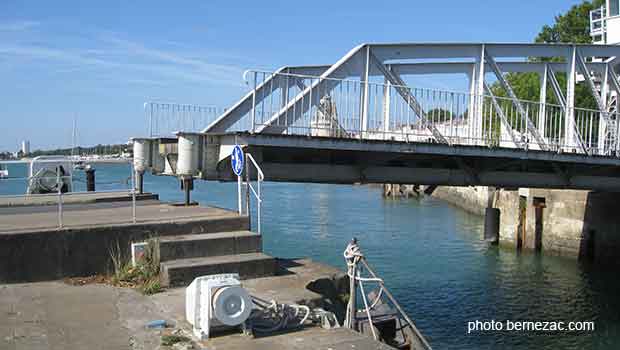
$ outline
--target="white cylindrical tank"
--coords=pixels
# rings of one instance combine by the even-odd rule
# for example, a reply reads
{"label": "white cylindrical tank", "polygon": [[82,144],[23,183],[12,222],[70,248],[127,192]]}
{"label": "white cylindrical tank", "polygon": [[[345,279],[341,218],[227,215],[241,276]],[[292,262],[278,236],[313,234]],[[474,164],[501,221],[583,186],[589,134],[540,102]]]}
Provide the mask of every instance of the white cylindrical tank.
{"label": "white cylindrical tank", "polygon": [[150,158],[150,154],[151,148],[149,139],[135,138],[133,140],[133,159],[134,167],[136,171],[142,173],[150,166],[149,162]]}
{"label": "white cylindrical tank", "polygon": [[195,176],[198,172],[199,150],[200,134],[178,133],[178,157],[176,174],[183,176]]}

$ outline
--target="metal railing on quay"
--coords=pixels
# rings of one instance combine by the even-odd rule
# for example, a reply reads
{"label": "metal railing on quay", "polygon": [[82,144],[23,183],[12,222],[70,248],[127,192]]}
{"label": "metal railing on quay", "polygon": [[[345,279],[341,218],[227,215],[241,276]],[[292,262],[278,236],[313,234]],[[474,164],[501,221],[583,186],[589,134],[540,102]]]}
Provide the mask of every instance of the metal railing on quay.
{"label": "metal railing on quay", "polygon": [[[122,175],[116,180],[97,181],[93,179],[91,185],[104,187],[104,190],[88,191],[86,175],[77,175],[78,170],[64,168],[73,167],[75,163],[72,159],[64,158],[55,159],[23,160],[8,160],[0,161],[0,167],[8,172],[7,176],[0,177],[0,215],[3,215],[2,208],[8,208],[25,205],[57,205],[57,222],[52,226],[62,229],[72,224],[66,220],[66,211],[65,204],[81,202],[76,197],[87,195],[126,194],[131,196],[131,212],[125,219],[115,220],[109,223],[116,223],[137,222],[136,197],[136,187],[135,170],[131,161],[117,161],[113,163],[106,161],[88,161],[88,164],[109,164],[128,166],[128,174]],[[34,171],[33,163],[44,165]],[[20,175],[15,176],[11,174],[16,172]],[[117,175],[123,174],[120,171]]]}

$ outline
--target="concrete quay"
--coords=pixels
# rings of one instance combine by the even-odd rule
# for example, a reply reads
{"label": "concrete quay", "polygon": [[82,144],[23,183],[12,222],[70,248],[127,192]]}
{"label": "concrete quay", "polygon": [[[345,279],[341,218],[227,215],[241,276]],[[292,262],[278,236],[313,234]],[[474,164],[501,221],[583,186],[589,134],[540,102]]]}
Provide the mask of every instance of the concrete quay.
{"label": "concrete quay", "polygon": [[[0,207],[0,256],[4,257],[0,270],[0,314],[7,317],[0,317],[0,349],[171,349],[162,345],[163,337],[169,334],[191,336],[191,327],[185,320],[185,287],[197,276],[224,273],[238,273],[249,293],[262,299],[321,308],[335,313],[340,320],[344,319],[345,307],[341,298],[348,292],[348,281],[342,271],[304,259],[276,259],[262,252],[262,236],[249,230],[249,218],[233,211],[212,207],[180,206],[149,199],[140,200],[136,209],[138,221],[131,221],[132,203],[125,200],[101,199],[94,194],[87,200],[64,205],[63,228],[58,227],[57,207],[52,205],[24,205]],[[389,349],[389,347],[363,335],[343,328],[329,330],[310,326],[290,332],[256,338],[237,333],[229,333],[201,342],[193,342],[184,345],[196,349]],[[92,283],[110,281],[100,276],[69,281],[88,281],[82,286],[69,285],[56,280],[67,277],[83,277],[111,273],[112,251],[118,249],[123,261],[128,261],[130,243],[149,241],[160,273],[154,278],[169,289],[149,297],[142,295],[136,290]],[[148,321],[165,319],[172,328],[155,330],[145,328]]]}
{"label": "concrete quay", "polygon": [[[143,295],[134,290],[99,284],[74,286],[59,281],[0,285],[0,349],[14,350],[29,349],[75,350],[80,349],[172,349],[161,345],[161,336],[175,330],[184,334],[190,334],[191,327],[184,319],[184,288],[175,288],[150,296]],[[370,338],[344,328],[328,330],[316,327],[307,327],[298,331],[256,338],[237,333],[218,335],[205,342],[193,342],[193,348],[214,350],[225,349],[270,349],[329,350],[354,349],[363,350],[391,348]],[[332,281],[342,274],[339,270],[305,259],[295,260],[279,260],[279,266],[284,274],[277,276],[246,280],[242,282],[251,294],[268,300],[275,299],[279,302],[304,302],[310,305],[324,305],[330,298],[306,288],[328,281]],[[147,322],[164,319],[174,327],[161,330],[146,328]]]}
{"label": "concrete quay", "polygon": [[133,224],[131,202],[123,201],[67,204],[63,208],[63,229],[58,229],[58,215],[56,206],[16,206],[0,208],[0,254],[3,258],[3,262],[0,266],[0,283],[30,282],[106,273],[111,271],[111,250],[120,249],[121,256],[128,257],[130,242],[138,242],[155,237],[248,230],[249,218],[232,211],[218,208],[193,206],[187,207],[178,206],[154,200],[144,200],[137,203],[136,213],[137,219]]}

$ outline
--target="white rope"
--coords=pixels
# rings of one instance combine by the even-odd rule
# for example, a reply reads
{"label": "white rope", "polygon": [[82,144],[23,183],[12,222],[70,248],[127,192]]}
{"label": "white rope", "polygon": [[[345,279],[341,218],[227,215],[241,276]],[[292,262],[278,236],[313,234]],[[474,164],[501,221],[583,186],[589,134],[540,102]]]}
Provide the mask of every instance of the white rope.
{"label": "white rope", "polygon": [[308,306],[295,304],[279,304],[274,300],[268,302],[257,297],[252,296],[254,304],[260,308],[260,312],[252,317],[252,327],[260,333],[269,333],[288,328],[290,322],[298,319],[301,312],[303,312],[303,317],[299,320],[295,326],[301,326],[307,321],[311,314],[311,310]]}

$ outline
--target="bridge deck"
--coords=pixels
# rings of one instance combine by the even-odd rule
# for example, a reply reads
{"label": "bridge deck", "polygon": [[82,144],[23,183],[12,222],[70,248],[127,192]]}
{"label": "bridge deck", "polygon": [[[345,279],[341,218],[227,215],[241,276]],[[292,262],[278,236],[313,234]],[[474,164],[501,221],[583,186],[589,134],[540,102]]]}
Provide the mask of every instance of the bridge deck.
{"label": "bridge deck", "polygon": [[[206,134],[217,140],[221,146],[244,145],[260,164],[267,180],[280,181],[334,183],[402,183],[426,185],[441,185],[464,186],[477,185],[515,188],[520,187],[620,191],[620,159],[612,157],[506,148],[492,148],[480,146],[449,145],[434,143],[409,143],[397,141],[369,140],[265,134],[230,133],[218,135]],[[216,174],[207,178],[219,180],[234,180],[228,161],[220,161]]]}

